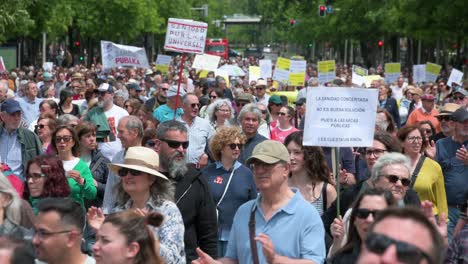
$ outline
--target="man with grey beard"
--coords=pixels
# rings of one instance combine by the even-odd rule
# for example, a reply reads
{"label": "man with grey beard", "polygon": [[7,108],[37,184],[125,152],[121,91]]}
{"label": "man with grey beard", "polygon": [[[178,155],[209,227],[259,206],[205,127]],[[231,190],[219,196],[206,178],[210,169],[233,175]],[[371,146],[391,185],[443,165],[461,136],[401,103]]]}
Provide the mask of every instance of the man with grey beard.
{"label": "man with grey beard", "polygon": [[187,263],[190,263],[198,257],[195,250],[198,247],[211,256],[217,258],[217,239],[218,241],[216,206],[210,194],[208,184],[200,172],[187,166],[186,154],[189,143],[188,138],[188,134],[186,126],[180,121],[170,120],[159,124],[156,135],[158,139],[155,146],[160,158],[159,162],[160,166],[159,171],[168,177],[175,185],[175,201],[183,217],[185,228],[184,240]]}

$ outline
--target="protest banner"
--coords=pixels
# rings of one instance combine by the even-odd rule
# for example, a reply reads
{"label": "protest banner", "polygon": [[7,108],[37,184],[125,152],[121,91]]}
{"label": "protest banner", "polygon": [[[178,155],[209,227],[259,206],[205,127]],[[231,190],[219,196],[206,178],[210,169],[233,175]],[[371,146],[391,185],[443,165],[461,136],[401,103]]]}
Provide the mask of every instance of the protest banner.
{"label": "protest banner", "polygon": [[284,83],[287,83],[289,79],[289,72],[290,64],[290,60],[282,57],[279,57],[276,63],[275,72],[274,70],[273,76],[273,80]]}
{"label": "protest banner", "polygon": [[290,61],[289,80],[289,85],[296,86],[303,86],[305,85],[306,65],[306,61],[304,60],[292,60]]}
{"label": "protest banner", "polygon": [[2,72],[6,71],[6,70],[3,58],[4,57],[0,56],[0,72]]}
{"label": "protest banner", "polygon": [[163,73],[168,73],[169,71],[169,66],[171,62],[172,59],[171,56],[159,54],[158,53],[157,58],[155,64],[156,64],[155,68]]}
{"label": "protest banner", "polygon": [[457,83],[455,84],[461,85],[462,84],[463,72],[460,71],[454,68],[453,68],[451,72],[450,76],[447,82],[447,85],[451,87],[452,87],[452,83]]}
{"label": "protest banner", "polygon": [[352,83],[358,85],[358,86],[362,86],[365,85],[366,81],[364,77],[367,76],[368,72],[368,70],[362,67],[355,65],[353,65],[352,68]]}
{"label": "protest banner", "polygon": [[319,61],[318,64],[318,79],[320,84],[325,84],[325,83],[333,81],[335,79],[336,75],[335,71],[336,71],[335,65],[335,61],[333,60],[329,60],[327,61]]}
{"label": "protest banner", "polygon": [[388,83],[392,83],[396,81],[400,75],[401,73],[401,64],[399,63],[386,63],[385,66],[385,82]]}
{"label": "protest banner", "polygon": [[313,146],[336,147],[367,147],[372,145],[375,126],[376,112],[378,104],[378,90],[374,89],[333,87],[319,87],[311,90],[307,93],[307,104],[304,134],[304,145]]}
{"label": "protest banner", "polygon": [[145,49],[137,47],[118,44],[113,43],[108,41],[101,41],[102,62],[104,69],[108,69],[116,67],[129,67],[146,68],[150,68],[146,54]]}
{"label": "protest banner", "polygon": [[264,59],[266,60],[261,60],[259,61],[260,73],[260,78],[262,78],[266,80],[267,78],[271,78],[272,76],[272,62],[273,61],[269,60]]}
{"label": "protest banner", "polygon": [[261,70],[259,66],[249,66],[249,84],[253,81],[257,81],[261,76],[260,77],[260,72]]}
{"label": "protest banner", "polygon": [[169,18],[168,23],[164,47],[165,50],[170,50],[179,52],[183,53],[183,52],[200,54],[204,53],[206,38],[208,27],[207,23],[190,20],[181,19],[173,18]]}
{"label": "protest banner", "polygon": [[218,68],[219,62],[221,58],[222,57],[214,55],[206,54],[199,54],[195,56],[194,63],[193,62],[192,68],[205,70],[214,71]]}
{"label": "protest banner", "polygon": [[431,63],[427,62],[429,63],[426,63],[426,79],[425,77],[426,82],[434,82],[436,81],[442,67],[442,66],[437,64]]}
{"label": "protest banner", "polygon": [[44,71],[48,72],[52,72],[53,68],[53,62],[45,62],[42,67],[44,70]]}
{"label": "protest banner", "polygon": [[425,64],[422,64],[418,65],[413,65],[413,82],[416,83],[421,83],[426,81],[426,66]]}

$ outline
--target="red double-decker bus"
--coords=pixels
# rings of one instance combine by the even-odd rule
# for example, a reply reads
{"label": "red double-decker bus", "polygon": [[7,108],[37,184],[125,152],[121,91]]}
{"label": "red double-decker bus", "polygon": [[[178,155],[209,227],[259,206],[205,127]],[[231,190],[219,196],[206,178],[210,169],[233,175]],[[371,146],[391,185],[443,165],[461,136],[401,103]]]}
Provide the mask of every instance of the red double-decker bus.
{"label": "red double-decker bus", "polygon": [[225,59],[228,59],[229,48],[227,39],[223,38],[213,39],[208,38],[206,39],[205,52],[207,54],[216,55],[221,57]]}

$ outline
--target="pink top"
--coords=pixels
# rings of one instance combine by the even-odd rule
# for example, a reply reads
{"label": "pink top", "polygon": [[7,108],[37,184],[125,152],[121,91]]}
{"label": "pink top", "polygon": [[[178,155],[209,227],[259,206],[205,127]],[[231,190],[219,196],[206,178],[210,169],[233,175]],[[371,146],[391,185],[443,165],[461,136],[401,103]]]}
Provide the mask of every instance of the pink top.
{"label": "pink top", "polygon": [[289,129],[283,130],[278,126],[270,128],[272,129],[272,135],[271,139],[274,140],[284,143],[285,138],[290,134],[294,132],[299,131],[298,129],[294,127],[290,127]]}

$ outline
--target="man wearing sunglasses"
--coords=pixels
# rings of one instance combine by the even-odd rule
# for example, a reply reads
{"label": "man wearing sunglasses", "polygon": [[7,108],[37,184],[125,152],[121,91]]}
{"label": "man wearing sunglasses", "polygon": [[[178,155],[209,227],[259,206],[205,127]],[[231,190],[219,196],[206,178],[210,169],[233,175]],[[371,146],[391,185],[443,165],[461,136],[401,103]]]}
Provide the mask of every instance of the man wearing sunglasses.
{"label": "man wearing sunglasses", "polygon": [[440,123],[441,128],[441,132],[436,134],[434,137],[434,141],[436,141],[436,142],[440,139],[447,137],[451,137],[453,135],[453,131],[455,126],[453,122],[452,115],[460,106],[454,103],[447,103],[440,109],[440,113],[436,116],[437,119]]}
{"label": "man wearing sunglasses", "polygon": [[437,229],[421,211],[413,208],[392,208],[383,211],[376,215],[375,221],[371,226],[368,234],[364,242],[358,262],[359,264],[392,263],[419,264],[417,263],[435,264],[442,263],[444,259],[444,251],[445,245],[442,237]]}
{"label": "man wearing sunglasses", "polygon": [[453,101],[453,103],[455,103],[461,106],[462,107],[467,108],[468,106],[468,91],[466,90],[462,87],[458,87],[453,93],[452,99]]}
{"label": "man wearing sunglasses", "polygon": [[199,171],[187,165],[187,149],[192,142],[189,143],[188,136],[188,131],[186,125],[180,121],[170,120],[159,124],[156,134],[157,138],[155,147],[160,156],[159,169],[175,186],[175,201],[182,215],[185,227],[184,239],[187,262],[188,263],[197,258],[196,249],[198,247],[213,257],[217,257],[217,244],[218,240],[216,207],[209,191],[209,186],[206,180]]}
{"label": "man wearing sunglasses", "polygon": [[450,240],[452,237],[453,231],[458,220],[461,206],[464,204],[464,193],[468,185],[468,129],[468,112],[465,108],[461,107],[451,115],[454,126],[454,131],[452,136],[441,139],[436,142],[436,152],[435,159],[441,166],[444,179],[449,209],[448,235]]}

